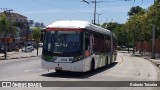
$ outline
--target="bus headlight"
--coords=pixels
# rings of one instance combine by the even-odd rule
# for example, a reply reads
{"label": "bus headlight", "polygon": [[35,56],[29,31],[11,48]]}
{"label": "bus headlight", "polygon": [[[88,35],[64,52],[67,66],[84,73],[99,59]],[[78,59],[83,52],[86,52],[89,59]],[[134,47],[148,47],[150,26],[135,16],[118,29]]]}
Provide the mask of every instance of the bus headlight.
{"label": "bus headlight", "polygon": [[79,61],[83,59],[83,56],[78,56],[80,57],[75,57],[73,60],[73,62],[75,62]]}

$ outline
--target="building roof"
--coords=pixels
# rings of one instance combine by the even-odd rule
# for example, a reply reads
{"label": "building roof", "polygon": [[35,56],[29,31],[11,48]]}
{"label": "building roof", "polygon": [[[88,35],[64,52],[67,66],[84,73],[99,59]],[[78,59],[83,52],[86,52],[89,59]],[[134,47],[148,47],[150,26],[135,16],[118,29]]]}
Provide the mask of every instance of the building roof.
{"label": "building roof", "polygon": [[[10,12],[10,16],[13,17],[21,17],[28,18],[26,16],[13,12]],[[4,14],[4,12],[0,12],[0,16]]]}

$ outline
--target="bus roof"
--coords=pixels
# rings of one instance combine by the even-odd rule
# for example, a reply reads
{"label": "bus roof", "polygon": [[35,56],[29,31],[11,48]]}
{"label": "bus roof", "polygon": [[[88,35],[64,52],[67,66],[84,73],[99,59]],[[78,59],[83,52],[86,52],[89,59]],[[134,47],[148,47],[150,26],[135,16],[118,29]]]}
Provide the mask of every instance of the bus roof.
{"label": "bus roof", "polygon": [[72,20],[69,20],[65,21],[58,21],[54,22],[46,27],[49,28],[80,28],[89,30],[100,33],[108,35],[111,35],[112,33],[110,30],[102,28],[98,26],[97,26],[85,21]]}

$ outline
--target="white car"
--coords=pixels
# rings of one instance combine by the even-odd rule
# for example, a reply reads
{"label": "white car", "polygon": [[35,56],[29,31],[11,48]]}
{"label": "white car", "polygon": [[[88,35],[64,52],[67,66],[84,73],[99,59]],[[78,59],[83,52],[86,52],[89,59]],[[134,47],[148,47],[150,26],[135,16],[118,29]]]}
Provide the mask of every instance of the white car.
{"label": "white car", "polygon": [[27,52],[31,52],[35,49],[34,48],[33,46],[28,46],[23,49],[22,50],[22,51]]}

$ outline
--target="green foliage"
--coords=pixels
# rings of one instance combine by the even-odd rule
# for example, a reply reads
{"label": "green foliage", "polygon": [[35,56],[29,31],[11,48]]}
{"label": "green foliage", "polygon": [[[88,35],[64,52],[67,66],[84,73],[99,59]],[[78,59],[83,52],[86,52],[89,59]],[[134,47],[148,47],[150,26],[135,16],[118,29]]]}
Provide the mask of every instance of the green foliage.
{"label": "green foliage", "polygon": [[11,25],[11,22],[10,24],[6,17],[7,16],[3,15],[0,21],[0,32],[5,35],[10,34],[15,34],[16,32],[16,28],[15,27]]}
{"label": "green foliage", "polygon": [[[156,26],[156,38],[160,37],[160,4],[157,0],[155,3],[155,5],[152,5],[147,9],[146,10],[138,6],[134,7],[132,7],[128,13],[129,17],[130,16],[126,23],[123,25],[124,24],[112,23],[105,23],[101,26],[108,29],[114,32],[116,35],[118,39],[118,45],[121,46],[132,46],[134,47],[136,42],[142,42],[146,40],[147,41],[151,40],[152,38],[152,32],[153,24],[157,25]],[[107,24],[107,28],[106,26]]]}
{"label": "green foliage", "polygon": [[[152,37],[152,28],[154,23],[156,26],[156,37],[157,39],[160,34],[160,4],[157,0],[154,5],[152,5],[147,9],[149,10],[145,10],[146,11],[148,12],[144,13],[139,14],[139,13],[132,15],[132,17],[130,17],[126,24],[130,26],[131,27],[132,27],[130,31],[132,32],[130,34],[137,34],[139,35],[136,35],[137,38],[134,38],[136,42],[137,41],[150,40]],[[142,11],[144,11],[144,10],[144,9],[141,8]],[[131,10],[133,8],[132,6]],[[133,35],[132,36],[133,39]],[[134,36],[135,37],[135,35]]]}
{"label": "green foliage", "polygon": [[108,23],[104,23],[102,26],[102,27],[110,30],[114,33],[115,33],[116,36],[118,40],[118,44],[119,46],[123,46],[126,45],[126,41],[127,43],[126,39],[127,41],[125,34],[125,32],[122,27],[123,27],[123,24],[120,24],[116,22],[112,22]]}
{"label": "green foliage", "polygon": [[14,21],[13,26],[21,28],[24,28],[25,26],[25,24],[21,22],[15,22]]}
{"label": "green foliage", "polygon": [[0,20],[0,34],[2,35],[3,33],[4,37],[4,42],[3,42],[5,47],[5,51],[4,55],[5,53],[5,58],[7,58],[7,44],[6,39],[8,34],[12,34],[12,35],[16,33],[16,31],[15,27],[12,26],[7,19],[5,15],[3,15]]}
{"label": "green foliage", "polygon": [[41,29],[39,28],[35,28],[33,31],[33,39],[36,41],[37,45],[37,57],[38,55],[38,47],[39,49],[38,42],[40,41],[41,33]]}
{"label": "green foliage", "polygon": [[138,14],[143,14],[147,11],[141,7],[137,6],[136,7],[132,7],[128,13],[129,16],[132,16]]}
{"label": "green foliage", "polygon": [[35,28],[33,31],[33,39],[37,41],[40,41],[41,33],[41,29],[39,28]]}
{"label": "green foliage", "polygon": [[10,29],[9,28],[9,22],[7,20],[5,15],[3,15],[0,21],[0,32],[4,34],[7,34],[8,33]]}
{"label": "green foliage", "polygon": [[134,46],[136,42],[141,41],[147,40],[148,41],[152,39],[152,32],[153,24],[157,25],[156,26],[156,36],[158,37],[156,37],[157,39],[160,34],[160,3],[156,1],[157,2],[153,5],[152,5],[146,10],[138,6],[136,7],[132,7],[128,13],[129,17],[130,16],[128,20],[125,24],[124,27],[125,31],[129,32],[128,33],[128,36],[130,39],[133,45]]}

